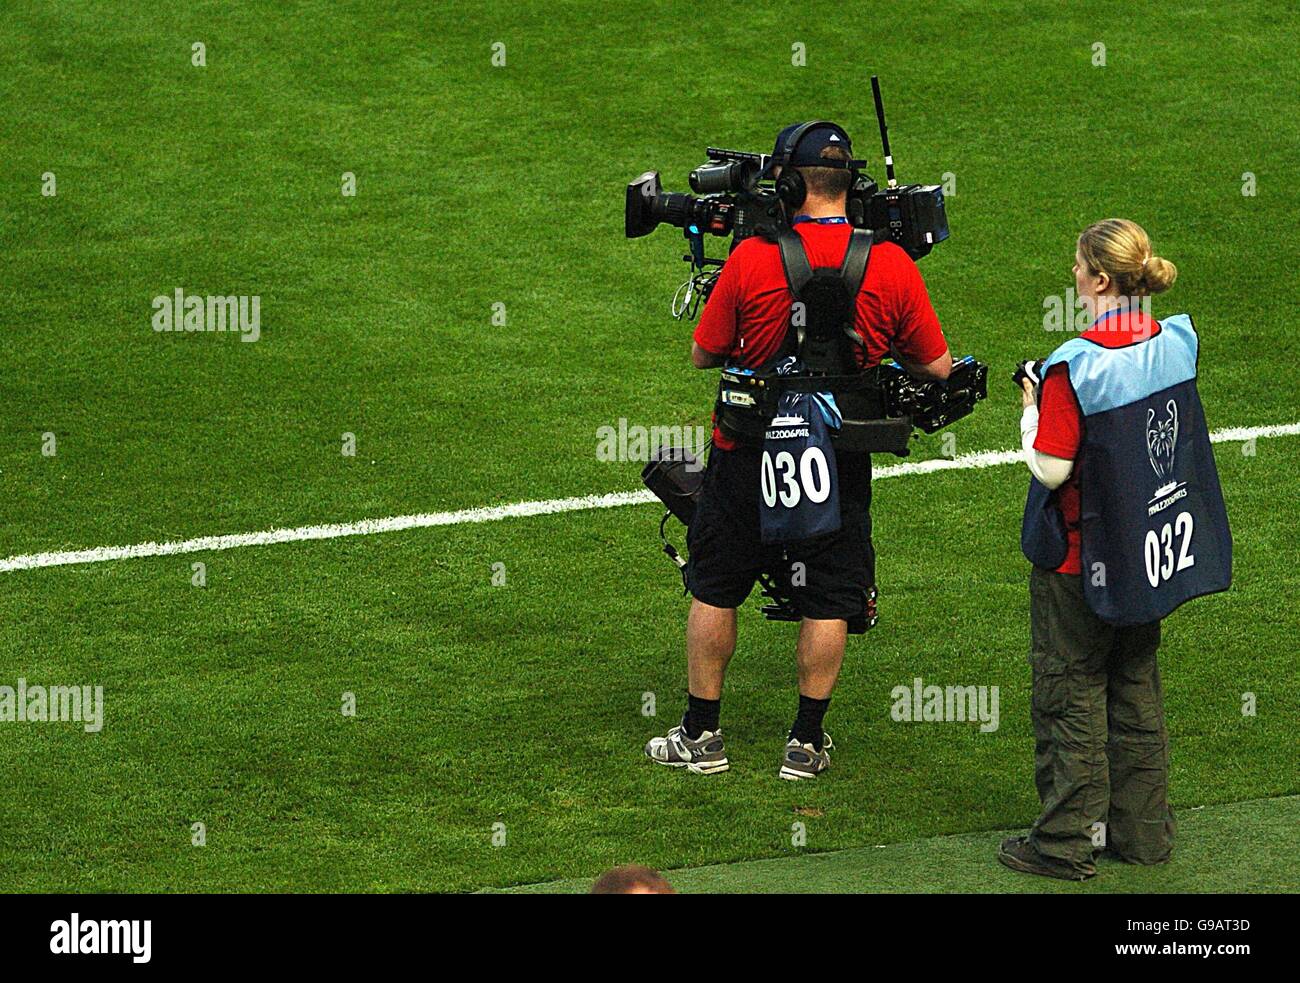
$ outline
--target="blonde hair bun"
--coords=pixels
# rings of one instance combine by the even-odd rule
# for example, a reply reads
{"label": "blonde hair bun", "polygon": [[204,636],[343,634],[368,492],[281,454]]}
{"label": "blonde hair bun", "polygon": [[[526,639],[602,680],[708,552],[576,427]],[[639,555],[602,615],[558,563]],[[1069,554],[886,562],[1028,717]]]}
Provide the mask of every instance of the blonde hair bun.
{"label": "blonde hair bun", "polygon": [[1126,219],[1110,218],[1091,225],[1080,234],[1077,247],[1092,273],[1107,273],[1121,296],[1137,296],[1163,292],[1173,284],[1177,276],[1177,269],[1173,263],[1153,254],[1149,238],[1145,230],[1136,223]]}
{"label": "blonde hair bun", "polygon": [[1172,263],[1159,256],[1151,255],[1143,266],[1143,272],[1138,285],[1142,292],[1152,294],[1160,293],[1169,289],[1177,278],[1177,267]]}

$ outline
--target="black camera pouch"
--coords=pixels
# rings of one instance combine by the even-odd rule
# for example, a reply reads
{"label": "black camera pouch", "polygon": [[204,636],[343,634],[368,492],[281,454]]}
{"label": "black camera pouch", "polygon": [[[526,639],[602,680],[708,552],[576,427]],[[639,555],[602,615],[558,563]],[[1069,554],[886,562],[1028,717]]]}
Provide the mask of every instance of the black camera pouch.
{"label": "black camera pouch", "polygon": [[684,524],[689,526],[694,514],[704,475],[704,464],[688,450],[680,447],[657,448],[643,469],[642,476],[643,483],[663,502],[666,508]]}

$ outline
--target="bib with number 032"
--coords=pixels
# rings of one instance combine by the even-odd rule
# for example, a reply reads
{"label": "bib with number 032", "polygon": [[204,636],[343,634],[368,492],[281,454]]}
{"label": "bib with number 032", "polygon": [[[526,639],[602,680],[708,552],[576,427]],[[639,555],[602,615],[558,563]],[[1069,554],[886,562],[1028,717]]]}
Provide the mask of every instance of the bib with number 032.
{"label": "bib with number 032", "polygon": [[[1085,422],[1076,476],[1080,495],[1079,558],[1085,600],[1100,619],[1117,627],[1146,624],[1161,620],[1187,600],[1230,588],[1232,568],[1232,538],[1208,430],[1196,383],[1199,340],[1189,316],[1178,313],[1159,322],[1159,330],[1134,343],[1111,349],[1085,334],[1069,340],[1045,361],[1043,374],[1062,362]],[[1022,548],[1031,563],[1054,570],[1067,558],[1068,537],[1055,493],[1032,479],[1022,527]],[[1125,315],[1115,310],[1098,320]]]}
{"label": "bib with number 032", "polygon": [[837,532],[841,525],[837,465],[831,435],[841,426],[842,418],[832,396],[826,393],[786,393],[780,399],[777,413],[766,430],[760,465],[760,537],[764,544],[789,543]]}

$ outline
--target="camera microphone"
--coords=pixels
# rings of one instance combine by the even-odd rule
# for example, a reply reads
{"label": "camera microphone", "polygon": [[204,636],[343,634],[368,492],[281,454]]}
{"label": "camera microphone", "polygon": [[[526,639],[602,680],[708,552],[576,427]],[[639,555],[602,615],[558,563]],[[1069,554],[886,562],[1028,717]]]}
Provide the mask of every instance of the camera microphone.
{"label": "camera microphone", "polygon": [[872,75],[871,82],[875,106],[881,137],[883,157],[886,169],[887,187],[894,190],[897,186],[897,181],[895,176],[893,159],[891,154],[880,86],[878,76]]}

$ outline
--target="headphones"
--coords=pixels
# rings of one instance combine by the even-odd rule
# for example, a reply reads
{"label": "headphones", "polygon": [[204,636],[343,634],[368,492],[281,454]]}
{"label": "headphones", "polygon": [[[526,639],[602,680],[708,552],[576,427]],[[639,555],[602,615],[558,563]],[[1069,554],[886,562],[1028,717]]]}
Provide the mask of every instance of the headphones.
{"label": "headphones", "polygon": [[[776,182],[775,189],[780,200],[792,211],[802,205],[807,195],[806,183],[802,174],[790,164],[801,141],[813,129],[828,128],[839,134],[846,144],[852,145],[847,132],[837,124],[826,120],[813,120],[800,125],[787,136],[775,162],[781,167],[781,173]],[[848,169],[856,182],[863,162],[856,160],[842,161],[827,159],[822,163],[807,166],[821,166]]]}

